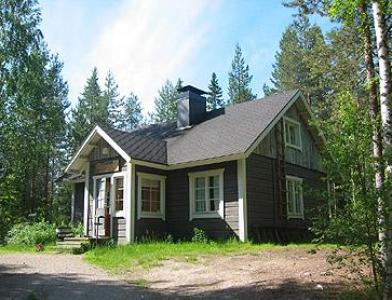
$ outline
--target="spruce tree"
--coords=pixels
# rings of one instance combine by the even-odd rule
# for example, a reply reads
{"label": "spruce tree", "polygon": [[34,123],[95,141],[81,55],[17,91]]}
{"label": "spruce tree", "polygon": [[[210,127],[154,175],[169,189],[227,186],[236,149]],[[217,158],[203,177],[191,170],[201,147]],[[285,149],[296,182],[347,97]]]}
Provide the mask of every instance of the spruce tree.
{"label": "spruce tree", "polygon": [[224,106],[224,102],[222,96],[222,89],[219,85],[217,76],[215,72],[213,72],[211,78],[210,83],[208,87],[209,90],[207,100],[207,109],[211,110],[219,108]]}
{"label": "spruce tree", "polygon": [[285,91],[293,89],[300,89],[315,111],[320,110],[320,114],[325,114],[327,96],[331,86],[330,77],[331,50],[326,43],[325,39],[319,26],[310,24],[308,17],[304,16],[299,16],[284,32],[280,42],[279,50],[275,56],[276,61],[273,65],[273,69],[271,81],[272,87],[265,85],[263,87],[264,94],[269,95],[281,91]]}
{"label": "spruce tree", "polygon": [[119,122],[119,129],[126,130],[132,130],[136,128],[141,124],[143,120],[141,104],[139,98],[132,92],[124,99],[122,107],[122,111],[120,115]]}
{"label": "spruce tree", "polygon": [[229,103],[233,104],[235,103],[239,103],[255,99],[256,96],[252,93],[250,86],[251,81],[253,76],[249,74],[249,66],[245,64],[245,60],[242,55],[242,51],[238,43],[235,48],[235,54],[232,63],[232,69],[229,73],[229,86],[228,90],[229,96]]}
{"label": "spruce tree", "polygon": [[99,81],[97,68],[94,68],[90,76],[87,81],[83,91],[78,99],[78,105],[71,111],[72,118],[70,123],[71,135],[71,143],[74,150],[79,146],[90,131],[97,125],[109,125],[109,96],[112,97],[116,93],[116,89],[113,89],[113,81],[110,82],[110,90],[104,91],[109,93],[105,96],[102,92],[98,81]]}
{"label": "spruce tree", "polygon": [[122,109],[122,105],[123,99],[120,95],[118,90],[118,86],[112,73],[109,71],[105,79],[105,85],[102,97],[103,97],[104,101],[103,103],[108,105],[108,122],[107,120],[108,125],[114,128],[122,127],[120,126],[119,121],[121,117]]}
{"label": "spruce tree", "polygon": [[179,94],[178,89],[182,87],[182,81],[179,77],[175,86],[173,84],[171,81],[167,80],[160,90],[158,92],[158,96],[154,102],[155,106],[155,110],[153,118],[155,122],[164,122],[176,119],[177,109],[177,102]]}

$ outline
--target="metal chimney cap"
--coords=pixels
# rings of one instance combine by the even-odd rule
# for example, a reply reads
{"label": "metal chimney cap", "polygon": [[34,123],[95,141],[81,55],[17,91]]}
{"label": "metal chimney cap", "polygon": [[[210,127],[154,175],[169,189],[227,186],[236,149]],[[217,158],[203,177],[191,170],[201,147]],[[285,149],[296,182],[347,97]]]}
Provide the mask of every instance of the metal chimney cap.
{"label": "metal chimney cap", "polygon": [[178,92],[187,92],[189,91],[193,93],[202,96],[200,95],[208,94],[208,93],[191,85],[187,85],[178,89]]}

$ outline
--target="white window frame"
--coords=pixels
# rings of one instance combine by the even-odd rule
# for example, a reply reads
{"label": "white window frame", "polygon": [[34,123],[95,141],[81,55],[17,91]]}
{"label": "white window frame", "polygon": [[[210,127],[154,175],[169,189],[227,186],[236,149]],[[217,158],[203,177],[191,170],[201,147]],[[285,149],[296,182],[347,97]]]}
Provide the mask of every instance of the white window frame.
{"label": "white window frame", "polygon": [[[216,169],[212,170],[198,172],[192,172],[188,173],[189,181],[189,203],[190,205],[189,220],[203,218],[220,218],[224,219],[224,179],[223,175],[224,173],[224,169]],[[195,178],[202,177],[206,178],[212,176],[219,176],[219,206],[217,211],[200,213],[195,211],[195,185],[194,187]],[[208,187],[206,184],[205,188],[206,192],[206,202],[208,197]]]}
{"label": "white window frame", "polygon": [[[303,178],[298,177],[294,176],[286,175],[286,191],[287,211],[287,218],[290,219],[304,219],[304,210],[303,189]],[[297,213],[290,213],[288,208],[289,206],[289,181],[291,181],[298,185],[299,182],[301,189],[300,188],[299,200],[299,212]],[[297,204],[298,204],[294,199],[294,205],[296,211],[297,209]]]}
{"label": "white window frame", "polygon": [[[301,127],[301,123],[296,120],[286,116],[284,118],[283,116],[284,124],[284,135],[285,145],[291,148],[302,151],[302,146]],[[290,126],[296,126],[298,130],[298,140],[299,144],[297,145],[291,143],[287,141],[288,137],[288,132],[286,132],[286,124]]]}
{"label": "white window frame", "polygon": [[[104,178],[110,178],[110,191],[111,197],[110,202],[111,204],[109,210],[111,216],[114,217],[124,217],[125,215],[124,211],[125,207],[126,197],[126,188],[127,190],[126,183],[127,179],[126,172],[117,172],[115,173],[111,173],[93,176],[93,185],[94,191],[93,189],[94,209],[94,214],[97,207],[97,197],[96,192],[97,180]],[[115,199],[114,178],[116,178],[117,177],[123,177],[123,190],[124,188],[123,195],[123,210],[117,211],[115,208]]]}
{"label": "white window frame", "polygon": [[[138,181],[137,188],[137,195],[138,195],[137,199],[138,215],[137,219],[146,218],[159,218],[165,220],[165,188],[166,176],[165,176],[154,174],[139,172],[137,172]],[[142,209],[142,198],[141,200],[142,192],[142,179],[145,179],[156,180],[160,181],[160,212],[143,212]]]}

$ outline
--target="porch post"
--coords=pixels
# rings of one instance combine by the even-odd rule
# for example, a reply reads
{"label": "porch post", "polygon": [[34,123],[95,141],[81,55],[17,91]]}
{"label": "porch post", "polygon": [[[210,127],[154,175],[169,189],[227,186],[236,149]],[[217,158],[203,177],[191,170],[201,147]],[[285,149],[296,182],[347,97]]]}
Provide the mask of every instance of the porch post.
{"label": "porch post", "polygon": [[246,186],[247,182],[246,175],[246,159],[242,158],[237,161],[237,172],[238,192],[238,196],[239,218],[239,239],[243,242],[247,241],[248,237],[247,206],[247,191]]}
{"label": "porch post", "polygon": [[135,165],[128,161],[127,166],[126,187],[125,215],[126,221],[126,239],[128,243],[134,242],[135,230],[135,173]]}
{"label": "porch post", "polygon": [[71,204],[71,223],[75,222],[74,221],[75,205],[75,183],[73,182],[70,184],[72,185],[72,189]]}
{"label": "porch post", "polygon": [[88,223],[89,199],[89,187],[90,167],[90,163],[88,162],[86,162],[85,167],[85,183],[84,188],[85,186],[84,193],[84,204],[83,217],[84,235],[87,236],[88,234]]}

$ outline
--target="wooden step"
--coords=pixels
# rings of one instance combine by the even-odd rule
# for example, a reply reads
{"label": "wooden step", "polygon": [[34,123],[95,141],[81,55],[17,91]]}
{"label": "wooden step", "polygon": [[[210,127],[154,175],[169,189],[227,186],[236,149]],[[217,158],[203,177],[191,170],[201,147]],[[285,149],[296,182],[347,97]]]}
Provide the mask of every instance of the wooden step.
{"label": "wooden step", "polygon": [[72,242],[76,242],[77,241],[83,243],[88,243],[90,242],[90,238],[86,237],[76,237],[72,236],[74,237],[66,237],[64,238],[64,242],[68,242],[68,241]]}
{"label": "wooden step", "polygon": [[64,246],[71,245],[82,246],[80,245],[84,244],[79,241],[63,241],[65,242],[60,241],[55,244],[58,246]]}

